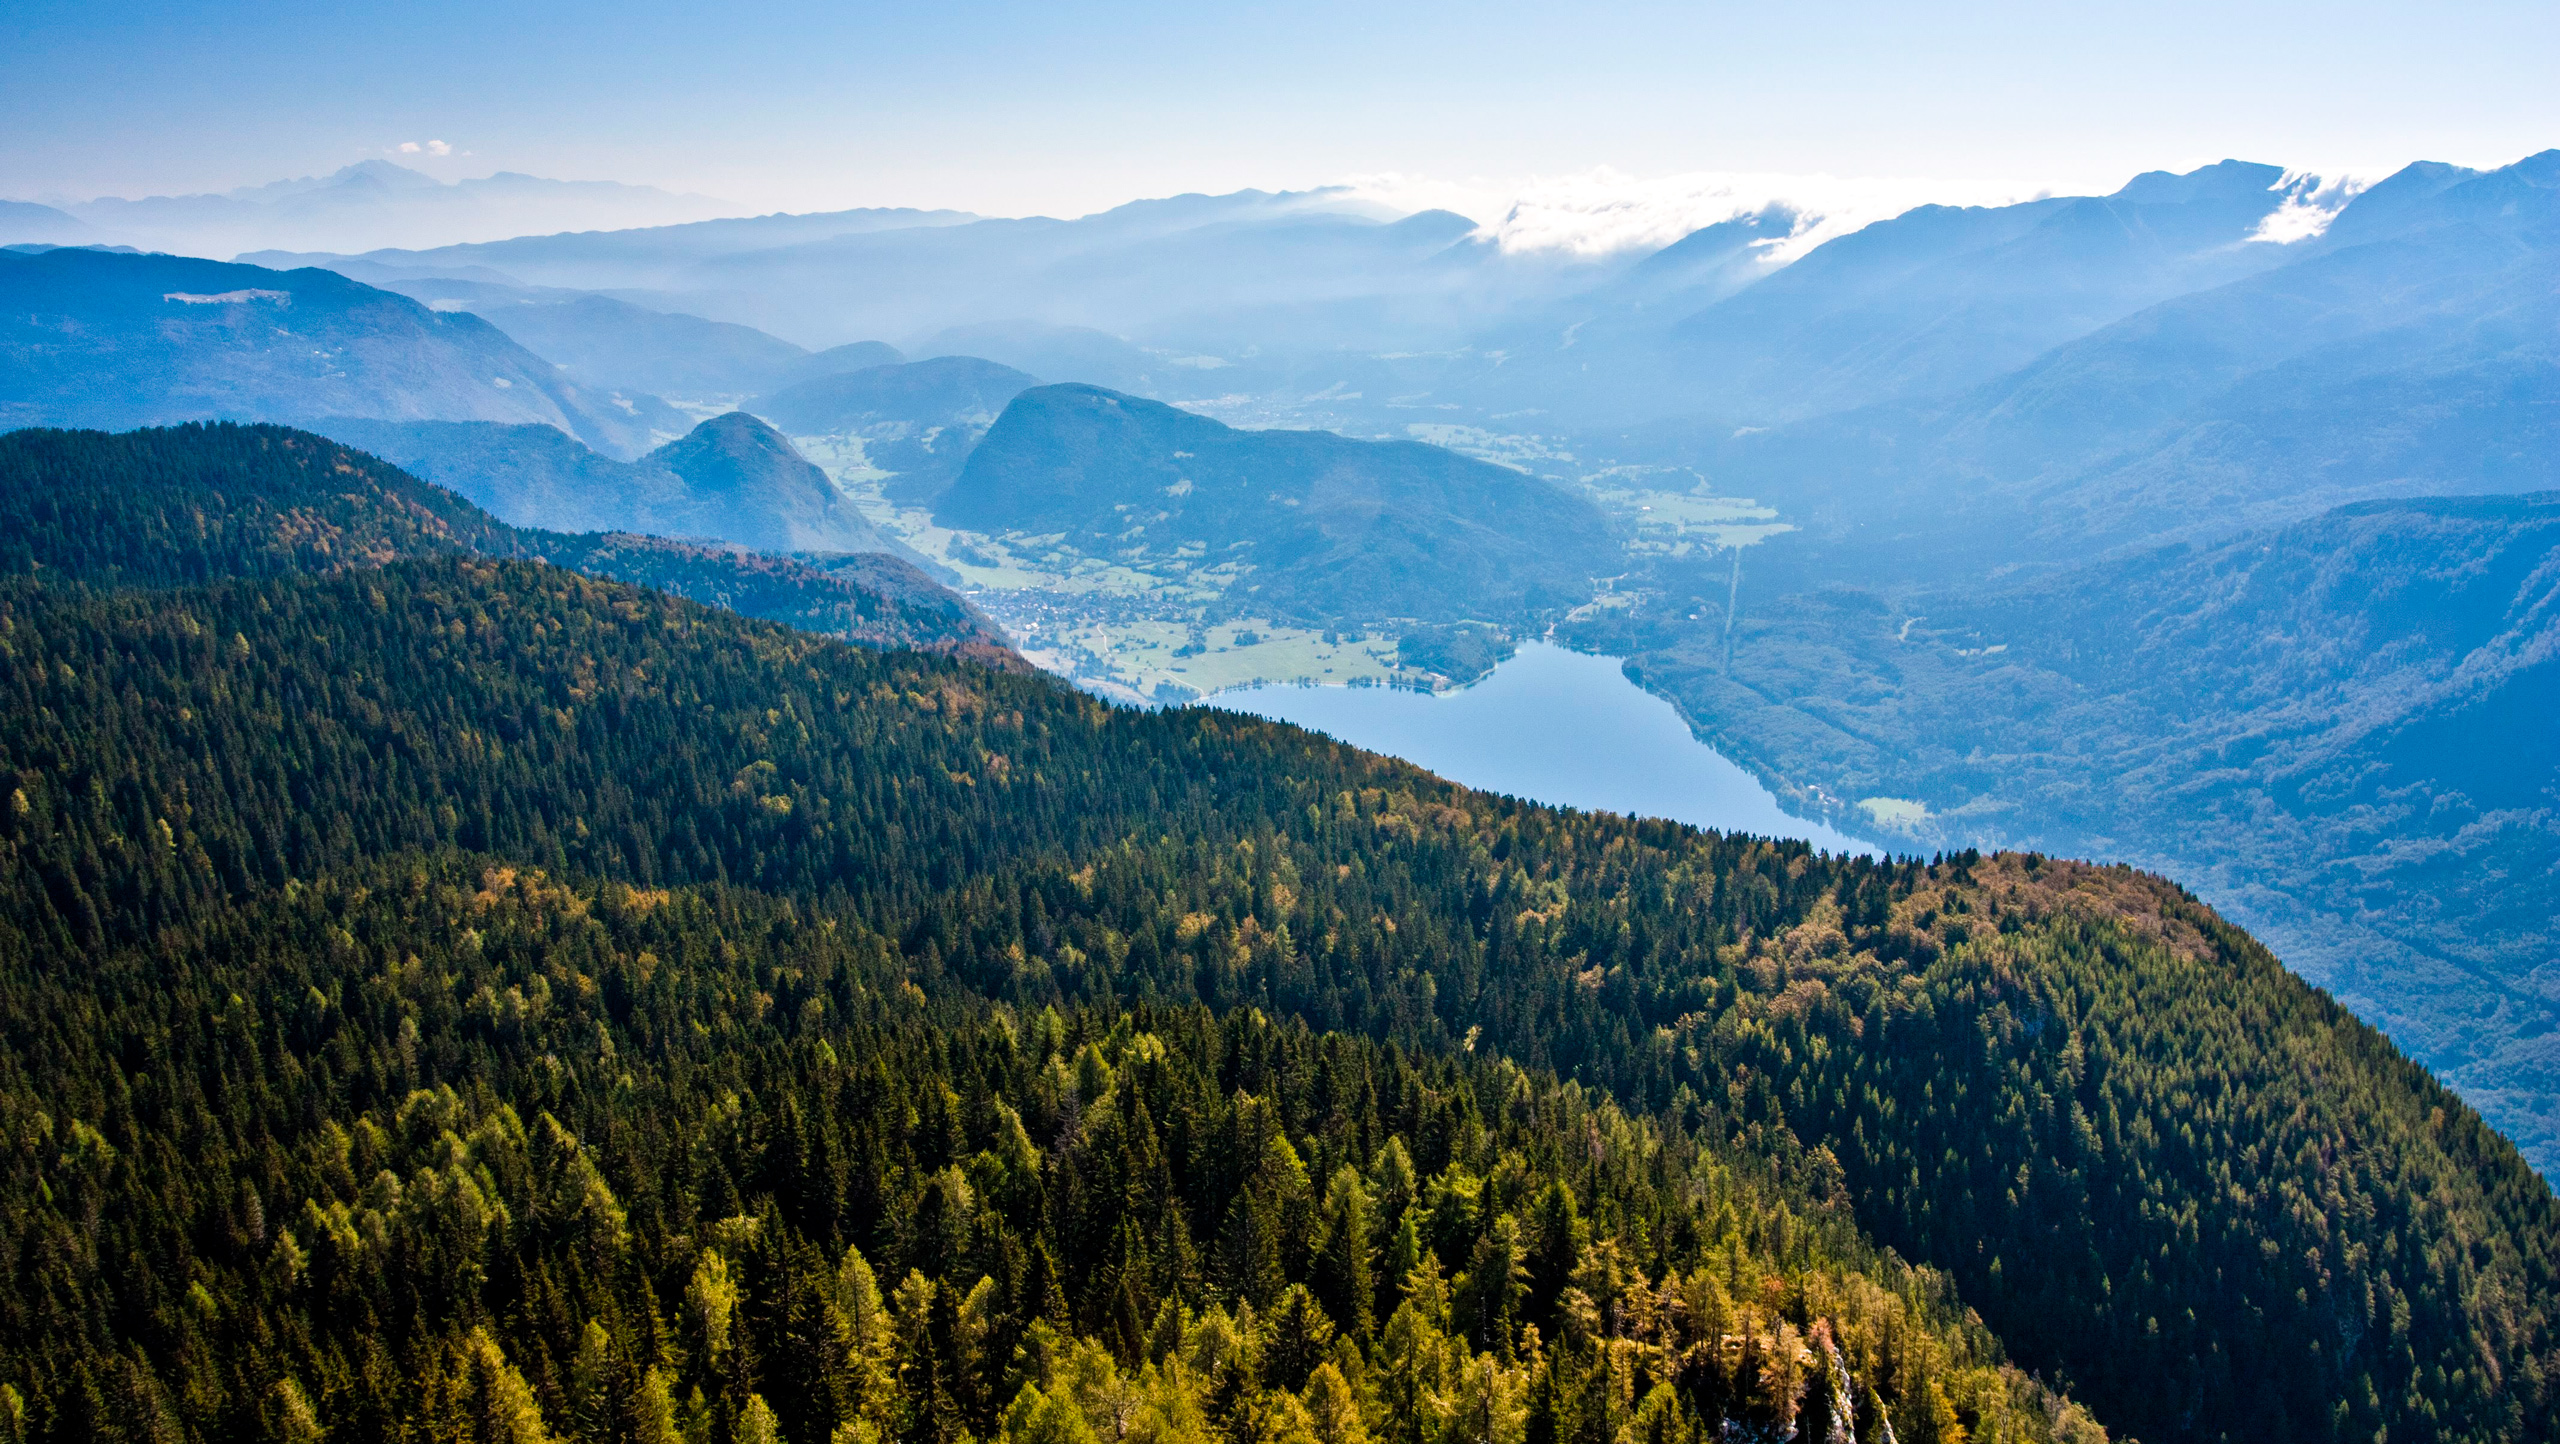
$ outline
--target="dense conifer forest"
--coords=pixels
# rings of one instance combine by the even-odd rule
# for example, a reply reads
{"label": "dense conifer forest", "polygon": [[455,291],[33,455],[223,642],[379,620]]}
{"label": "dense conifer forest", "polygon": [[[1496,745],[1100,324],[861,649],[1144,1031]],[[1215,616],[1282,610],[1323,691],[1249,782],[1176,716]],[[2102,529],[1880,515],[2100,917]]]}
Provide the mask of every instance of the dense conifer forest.
{"label": "dense conifer forest", "polygon": [[572,534],[508,525],[442,487],[426,484],[360,451],[291,428],[223,424],[107,433],[28,430],[0,435],[0,567],[96,584],[138,586],[193,584],[220,577],[377,565],[404,557],[462,553],[543,560],[593,575],[633,582],[722,608],[861,643],[948,652],[1000,666],[1022,666],[998,631],[964,601],[904,561],[881,553],[832,555],[821,565],[727,546],[613,532]]}
{"label": "dense conifer forest", "polygon": [[2488,1439],[2551,1437],[2556,1207],[2515,1151],[2386,1042],[2175,887],[2130,871],[2019,856],[1877,861],[1480,795],[1289,728],[1212,712],[1133,713],[969,660],[864,648],[480,548],[278,549],[278,518],[324,514],[346,535],[404,514],[350,481],[343,514],[242,507],[299,453],[202,430],[199,462],[162,487],[120,486],[108,437],[8,509],[89,519],[11,532],[0,619],[0,1438],[1244,1441],[1538,1444],[1751,1440]]}

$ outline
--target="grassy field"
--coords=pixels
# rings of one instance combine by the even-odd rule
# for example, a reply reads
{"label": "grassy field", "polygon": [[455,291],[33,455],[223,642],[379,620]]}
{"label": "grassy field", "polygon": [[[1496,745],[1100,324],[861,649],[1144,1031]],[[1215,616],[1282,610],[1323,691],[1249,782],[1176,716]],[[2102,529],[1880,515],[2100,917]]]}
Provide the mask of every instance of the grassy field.
{"label": "grassy field", "polygon": [[1641,472],[1620,472],[1596,478],[1587,488],[1595,501],[1636,533],[1629,547],[1630,556],[1686,557],[1694,551],[1748,546],[1795,528],[1777,520],[1777,512],[1750,499],[1718,496],[1699,483],[1681,486],[1683,475],[1649,468]]}
{"label": "grassy field", "polygon": [[1906,799],[1878,796],[1859,799],[1856,805],[1874,825],[1902,832],[1915,832],[1930,819],[1929,810],[1922,802]]}
{"label": "grassy field", "polygon": [[1393,638],[1336,634],[1248,619],[1204,625],[1175,619],[1100,619],[1052,606],[1043,618],[1016,611],[1019,621],[1007,621],[1005,599],[980,598],[1036,664],[1139,701],[1173,701],[1255,682],[1384,683],[1395,676],[1396,643]]}
{"label": "grassy field", "polygon": [[794,438],[874,524],[959,576],[964,589],[1035,664],[1123,701],[1170,702],[1258,681],[1385,682],[1396,674],[1396,639],[1325,632],[1254,617],[1209,622],[1207,613],[1251,567],[1237,562],[1212,563],[1195,551],[1135,560],[1079,555],[1056,535],[988,534],[939,527],[925,509],[898,505],[882,493],[888,474],[870,466],[857,439]]}

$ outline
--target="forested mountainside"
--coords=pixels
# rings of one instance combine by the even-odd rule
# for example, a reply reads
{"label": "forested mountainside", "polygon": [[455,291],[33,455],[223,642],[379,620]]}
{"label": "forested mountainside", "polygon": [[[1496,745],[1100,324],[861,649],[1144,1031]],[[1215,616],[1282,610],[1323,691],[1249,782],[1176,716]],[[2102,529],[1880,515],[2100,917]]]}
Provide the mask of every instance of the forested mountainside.
{"label": "forested mountainside", "polygon": [[[1211,712],[1135,713],[961,660],[863,650],[538,563],[452,555],[119,591],[40,585],[22,548],[0,599],[0,1094],[8,1265],[0,1408],[27,1437],[1042,1438],[1686,1439],[1737,1431],[1890,1438],[2492,1438],[2548,1435],[2558,1204],[2512,1149],[2421,1070],[2184,893],[2143,875],[2024,856],[1881,862],[1486,797],[1288,728]],[[130,580],[184,576],[193,534],[130,529]]]}
{"label": "forested mountainside", "polygon": [[111,434],[32,430],[0,435],[0,564],[43,577],[106,586],[184,586],[223,577],[376,565],[398,558],[466,553],[497,557],[536,557],[583,572],[640,583],[705,603],[870,645],[957,652],[1001,666],[1020,666],[1000,632],[957,596],[905,563],[884,555],[828,559],[824,568],[787,558],[627,533],[567,534],[506,525],[444,488],[426,484],[366,454],[321,437],[280,427],[219,424]]}
{"label": "forested mountainside", "polygon": [[[1912,1270],[1864,1242],[1818,1168],[1769,1158],[1492,1057],[1413,1053],[1243,1010],[1098,1003],[1020,1013],[937,985],[928,999],[890,940],[733,889],[570,889],[539,873],[439,857],[319,885],[188,931],[184,953],[132,952],[98,980],[21,971],[9,1003],[64,1020],[45,1041],[87,1065],[36,1101],[3,1084],[19,1176],[35,1153],[56,1198],[7,1231],[36,1264],[1,1308],[9,1372],[36,1385],[36,1438],[231,1432],[243,1437],[906,1440],[1260,1439],[1310,1441],[1693,1437],[1702,1420],[1884,1434],[1900,1400],[1901,1438],[2105,1439],[2087,1415],[2008,1364],[1937,1272]],[[115,1058],[131,1028],[154,1038],[154,1080],[132,1095]],[[97,1270],[62,1248],[87,1211],[102,1224]],[[273,1081],[241,1100],[225,1075],[263,1063]],[[185,1258],[184,1276],[154,1277],[146,1258]],[[28,1051],[9,1049],[0,1076],[27,1077]]]}
{"label": "forested mountainside", "polygon": [[1143,557],[1159,568],[1249,571],[1227,591],[1230,605],[1320,621],[1504,619],[1579,605],[1622,556],[1601,513],[1584,496],[1542,479],[1422,443],[1360,441],[1321,431],[1244,431],[1171,406],[1083,384],[1030,389],[1013,398],[933,507],[938,523],[993,533],[1059,533],[1086,555]]}
{"label": "forested mountainside", "polygon": [[652,396],[588,392],[475,315],[434,311],[416,301],[317,269],[283,271],[180,257],[59,248],[32,254],[0,253],[0,426],[134,427],[214,418],[305,423],[338,416],[480,420],[551,425],[602,451],[627,458],[651,447],[656,431],[680,432],[685,420]]}
{"label": "forested mountainside", "polygon": [[[2008,583],[1891,597],[1841,588],[1742,609],[1728,654],[1719,627],[1612,618],[1574,633],[1585,644],[1627,654],[1647,685],[1675,697],[1724,751],[1799,785],[1799,805],[1897,799],[1906,846],[1993,844],[2145,860],[2232,898],[2294,968],[2336,992],[2458,1086],[2547,1170],[2560,1161],[2560,1004],[2540,974],[2554,954],[2560,856],[2551,807],[2560,783],[2560,729],[2551,724],[2560,631],[2560,493],[2368,503],[2208,547],[2172,547]],[[1720,624],[1723,596],[1700,595],[1694,604]],[[1696,590],[1716,594],[1726,579],[1710,572]]]}

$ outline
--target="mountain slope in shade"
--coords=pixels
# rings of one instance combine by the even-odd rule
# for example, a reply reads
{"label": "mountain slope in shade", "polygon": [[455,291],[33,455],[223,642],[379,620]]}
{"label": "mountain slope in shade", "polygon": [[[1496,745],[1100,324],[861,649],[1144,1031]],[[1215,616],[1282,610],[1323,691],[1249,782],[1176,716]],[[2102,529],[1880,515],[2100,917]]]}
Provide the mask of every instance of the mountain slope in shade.
{"label": "mountain slope in shade", "polygon": [[689,402],[738,402],[793,379],[814,360],[808,350],[749,327],[649,309],[597,294],[560,299],[487,300],[463,304],[533,352],[562,366],[570,375],[585,384],[636,390]]}
{"label": "mountain slope in shade", "polygon": [[2268,166],[2229,161],[2181,175],[2145,173],[2109,196],[2052,197],[1984,208],[1925,205],[1826,241],[1780,267],[1767,258],[1809,218],[1778,204],[1707,227],[1649,256],[1589,267],[1585,279],[1544,298],[1526,276],[1492,288],[1477,309],[1469,346],[1424,367],[1409,357],[1392,393],[1479,408],[1487,420],[1534,415],[1536,428],[1604,433],[1618,460],[1696,468],[1698,445],[1628,454],[1623,431],[1681,425],[1717,437],[1895,401],[1921,401],[1998,377],[2061,345],[2153,304],[2315,255],[2310,233],[2333,214],[2343,189]]}
{"label": "mountain slope in shade", "polygon": [[322,423],[325,435],[381,457],[416,476],[457,493],[509,524],[564,532],[649,531],[648,518],[668,509],[682,509],[683,482],[665,469],[644,461],[622,461],[599,454],[549,426],[487,422],[392,422],[345,418]]}
{"label": "mountain slope in shade", "polygon": [[0,252],[0,426],[61,425],[118,428],[196,419],[310,421],[337,416],[498,421],[550,425],[601,451],[629,457],[654,445],[653,426],[679,427],[682,420],[650,396],[589,392],[476,316],[438,313],[413,300],[317,270],[285,271],[168,256],[62,249],[30,254]]}
{"label": "mountain slope in shade", "polygon": [[192,425],[119,434],[28,429],[0,437],[0,572],[120,588],[196,585],[226,577],[337,570],[455,554],[540,560],[865,645],[946,652],[1016,669],[1026,668],[993,627],[962,599],[894,556],[828,558],[820,563],[622,532],[574,534],[508,525],[462,498],[331,439],[274,426]]}
{"label": "mountain slope in shade", "polygon": [[1251,569],[1227,594],[1230,604],[1319,619],[1412,618],[1435,621],[1516,617],[1580,604],[1617,555],[1605,523],[1591,503],[1541,479],[1420,443],[1358,441],[1322,431],[1242,431],[1177,408],[1088,386],[1060,385],[1026,391],[1009,405],[934,509],[945,525],[989,532],[1060,533],[1088,556],[1143,551],[1163,564],[1195,563],[1204,571],[1239,562]]}
{"label": "mountain slope in shade", "polygon": [[600,455],[549,428],[489,423],[340,421],[327,424],[327,434],[373,452],[469,499],[512,524],[564,531],[630,531],[670,537],[712,539],[769,551],[896,552],[898,548],[877,532],[783,436],[745,413],[730,413],[698,425],[687,436],[629,463]]}
{"label": "mountain slope in shade", "polygon": [[76,217],[53,207],[25,201],[0,200],[0,246],[27,243],[54,244],[74,244],[96,240],[98,234]]}
{"label": "mountain slope in shade", "polygon": [[884,551],[889,543],[838,491],[823,471],[800,455],[787,438],[764,422],[742,411],[707,419],[686,436],[657,449],[641,460],[679,478],[684,492],[655,505],[650,530],[676,535],[712,536],[768,551]]}
{"label": "mountain slope in shade", "polygon": [[408,278],[367,263],[340,261],[325,268],[418,300],[439,311],[468,311],[491,321],[532,351],[560,365],[574,379],[596,385],[630,387],[691,402],[735,401],[798,382],[906,360],[900,351],[880,341],[860,341],[813,352],[750,327],[637,305],[619,298],[559,288],[522,286],[493,273]]}
{"label": "mountain slope in shade", "polygon": [[755,410],[791,435],[844,437],[860,441],[867,464],[896,475],[884,490],[894,501],[928,504],[957,477],[970,452],[1014,397],[1041,383],[1022,371],[971,356],[943,356],[913,363],[875,367],[801,382],[756,402]]}

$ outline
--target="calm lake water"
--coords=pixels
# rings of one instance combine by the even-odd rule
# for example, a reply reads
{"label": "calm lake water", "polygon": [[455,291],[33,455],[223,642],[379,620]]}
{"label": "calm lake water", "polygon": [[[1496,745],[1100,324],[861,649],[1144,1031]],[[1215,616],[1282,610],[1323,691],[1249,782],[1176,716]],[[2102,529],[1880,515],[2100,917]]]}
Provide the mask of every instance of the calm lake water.
{"label": "calm lake water", "polygon": [[1213,693],[1202,703],[1293,723],[1366,749],[1398,756],[1468,786],[1578,808],[1660,817],[1713,828],[1806,839],[1827,850],[1874,853],[1874,846],[1781,811],[1776,798],[1745,770],[1696,739],[1669,703],[1644,691],[1625,678],[1617,659],[1576,653],[1548,643],[1531,642],[1489,676],[1466,688],[1434,695],[1387,688],[1255,686]]}

